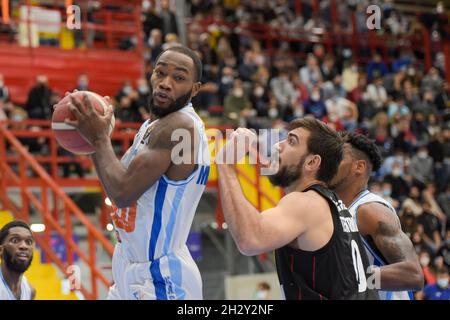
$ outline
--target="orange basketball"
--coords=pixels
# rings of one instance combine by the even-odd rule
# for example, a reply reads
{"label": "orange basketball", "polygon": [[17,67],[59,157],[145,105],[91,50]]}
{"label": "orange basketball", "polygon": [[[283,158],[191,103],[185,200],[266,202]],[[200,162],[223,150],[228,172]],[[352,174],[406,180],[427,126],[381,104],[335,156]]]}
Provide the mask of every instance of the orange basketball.
{"label": "orange basketball", "polygon": [[[75,127],[74,127],[63,122],[67,118],[75,121],[75,117],[69,109],[70,98],[68,94],[59,102],[54,110],[52,118],[52,129],[59,144],[65,149],[75,154],[91,154],[95,151],[91,144],[81,135]],[[88,94],[88,98],[95,109],[102,115],[107,111],[108,105],[107,101],[101,96],[93,92],[87,91],[78,91],[72,94],[76,97],[75,98],[82,102],[84,93]],[[115,124],[115,120],[113,115],[109,133],[110,136]]]}

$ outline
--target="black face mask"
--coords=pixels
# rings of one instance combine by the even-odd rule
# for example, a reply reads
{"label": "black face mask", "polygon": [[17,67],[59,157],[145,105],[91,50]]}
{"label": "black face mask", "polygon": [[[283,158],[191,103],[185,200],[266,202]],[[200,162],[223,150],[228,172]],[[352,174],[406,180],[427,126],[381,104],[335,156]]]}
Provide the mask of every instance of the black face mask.
{"label": "black face mask", "polygon": [[149,106],[151,112],[158,118],[162,118],[167,115],[171,113],[175,112],[181,109],[185,106],[186,106],[190,99],[192,93],[192,89],[189,92],[182,96],[177,99],[167,107],[162,107],[156,106],[153,102],[153,96],[152,94]]}
{"label": "black face mask", "polygon": [[4,249],[2,259],[6,265],[7,268],[12,271],[18,273],[22,274],[23,273],[28,269],[31,264],[33,257],[32,255],[30,259],[28,262],[13,261],[13,258],[9,251],[5,248]]}

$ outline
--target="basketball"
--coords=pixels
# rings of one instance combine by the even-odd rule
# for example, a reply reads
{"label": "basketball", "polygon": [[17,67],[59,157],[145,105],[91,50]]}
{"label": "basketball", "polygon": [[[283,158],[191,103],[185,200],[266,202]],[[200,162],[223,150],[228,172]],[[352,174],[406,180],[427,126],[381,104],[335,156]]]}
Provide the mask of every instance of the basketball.
{"label": "basketball", "polygon": [[[72,113],[69,107],[70,97],[68,94],[58,103],[53,113],[51,126],[57,140],[61,147],[75,154],[91,154],[95,151],[91,144],[80,134],[76,128],[64,122],[65,118],[68,118],[75,121],[75,117]],[[108,107],[108,104],[104,98],[94,92],[86,91],[78,91],[72,94],[79,100],[83,102],[83,97],[84,93],[88,94],[89,99],[93,106],[100,114],[104,115]],[[109,134],[111,134],[115,124],[115,119],[113,114]]]}

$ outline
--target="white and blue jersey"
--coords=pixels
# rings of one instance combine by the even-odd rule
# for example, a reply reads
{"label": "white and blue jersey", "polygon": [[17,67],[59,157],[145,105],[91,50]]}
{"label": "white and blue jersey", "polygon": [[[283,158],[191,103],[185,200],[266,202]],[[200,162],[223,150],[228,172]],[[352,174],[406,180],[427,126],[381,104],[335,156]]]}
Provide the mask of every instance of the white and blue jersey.
{"label": "white and blue jersey", "polygon": [[[0,300],[17,300],[17,299],[9,287],[6,281],[3,276],[2,272],[0,267]],[[20,286],[21,290],[20,300],[32,300],[32,289],[25,276],[23,274],[20,282]]]}
{"label": "white and blue jersey", "polygon": [[[190,103],[177,112],[185,113],[194,121],[196,130],[200,137],[198,151],[196,158],[197,168],[187,179],[180,181],[173,181],[164,175],[147,190],[137,201],[136,205],[130,208],[118,209],[112,217],[120,240],[116,246],[113,258],[113,275],[115,284],[111,287],[108,298],[113,299],[202,299],[202,284],[199,271],[187,248],[186,243],[196,209],[207,183],[210,167],[210,154],[204,125]],[[158,120],[146,122],[142,125],[135,138],[133,144],[121,160],[126,168],[138,153],[148,145],[151,128]]]}
{"label": "white and blue jersey", "polygon": [[[365,190],[352,203],[348,208],[349,211],[356,221],[357,219],[357,211],[360,206],[364,204],[375,202],[381,203],[390,209],[389,210],[396,219],[401,228],[400,222],[397,215],[395,210],[390,203],[381,197],[375,194]],[[379,290],[378,292],[381,300],[413,300],[413,296],[412,292],[406,291],[385,291]],[[388,263],[381,257],[380,257],[363,236],[361,236],[369,261],[369,265],[374,265],[380,267]]]}

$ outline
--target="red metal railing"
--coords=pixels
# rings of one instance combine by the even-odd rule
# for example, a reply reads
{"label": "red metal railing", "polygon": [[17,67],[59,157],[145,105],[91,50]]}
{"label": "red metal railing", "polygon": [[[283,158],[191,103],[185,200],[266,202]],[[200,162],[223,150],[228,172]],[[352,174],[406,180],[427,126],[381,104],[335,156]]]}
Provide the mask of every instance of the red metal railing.
{"label": "red metal railing", "polygon": [[[86,299],[98,299],[98,280],[106,287],[110,287],[110,281],[98,267],[96,263],[98,244],[109,256],[113,255],[113,247],[109,240],[92,224],[86,216],[64,192],[54,179],[48,174],[12,133],[8,130],[4,124],[0,123],[0,200],[3,208],[11,211],[15,217],[30,222],[30,207],[35,208],[46,228],[43,236],[36,235],[36,241],[46,255],[65,275],[70,276],[68,269],[74,262],[74,253],[89,267],[91,290],[82,285],[79,289]],[[73,239],[73,221],[80,222],[87,232],[88,249],[87,254]],[[51,235],[57,233],[65,242],[67,261],[63,261],[52,249]],[[30,190],[28,170],[33,172],[37,177],[40,198]],[[21,200],[19,204],[15,203],[8,197],[8,189],[12,186],[18,186]],[[12,151],[16,156],[15,166],[9,165],[8,158]],[[53,199],[53,206],[49,205]]]}
{"label": "red metal railing", "polygon": [[[83,36],[86,44],[90,32],[100,32],[105,34],[103,45],[107,48],[118,49],[118,43],[124,35],[130,38],[136,37],[136,46],[135,51],[141,56],[143,48],[143,37],[141,19],[141,1],[137,0],[122,1],[118,0],[106,1],[99,1],[100,4],[115,5],[123,9],[122,12],[119,12],[103,9],[98,12],[91,12],[95,22],[89,22],[88,17],[91,13],[87,13],[88,1],[77,1],[75,5],[80,9]],[[21,5],[29,7],[26,19],[12,17],[9,15],[8,6],[9,1],[2,1],[3,5],[0,12],[0,24],[8,24],[13,23],[16,25],[23,23],[27,23],[28,45],[31,51],[33,50],[31,43],[31,25],[36,24],[48,26],[52,25],[56,26],[60,26],[62,30],[66,29],[66,21],[73,18],[68,16],[67,8],[71,5],[73,1],[55,2],[53,4],[52,10],[61,12],[61,23],[45,21],[37,17],[34,19],[30,16],[31,0],[23,0]],[[97,38],[96,43],[101,43]]]}
{"label": "red metal railing", "polygon": [[[392,62],[393,58],[389,53],[391,49],[410,48],[418,52],[422,52],[425,67],[427,71],[433,64],[433,57],[436,53],[436,48],[433,48],[430,37],[430,31],[423,25],[421,25],[421,31],[414,34],[395,36],[397,35],[380,34],[375,30],[364,30],[367,32],[359,32],[357,25],[356,12],[352,9],[349,19],[351,27],[351,31],[338,31],[333,29],[307,30],[301,29],[295,30],[287,28],[278,28],[272,27],[267,24],[249,24],[245,25],[232,23],[227,22],[223,20],[219,21],[210,16],[200,21],[186,20],[188,30],[194,23],[199,24],[203,32],[208,32],[208,27],[212,24],[231,30],[237,30],[238,35],[245,36],[249,36],[253,39],[257,39],[264,43],[264,47],[269,57],[273,57],[277,54],[274,48],[276,42],[282,41],[290,43],[315,44],[323,44],[328,52],[333,53],[333,48],[337,45],[343,45],[352,49],[354,59],[359,63],[365,63],[371,58],[365,55],[361,55],[361,48],[369,49],[373,54],[376,50],[380,50],[384,62],[388,63]],[[448,55],[450,48],[450,39],[442,39],[442,44],[439,46],[445,54],[446,60],[445,72],[447,81],[450,81],[450,63]],[[339,19],[337,9],[337,1],[330,1],[330,8],[331,19],[334,27]],[[302,6],[300,1],[295,1],[295,7],[296,13],[300,14]],[[314,0],[312,3],[313,12],[317,14],[319,1]],[[302,58],[306,57],[306,52],[300,52],[292,53],[292,56],[298,56]],[[420,15],[416,13],[416,18],[420,20]]]}

